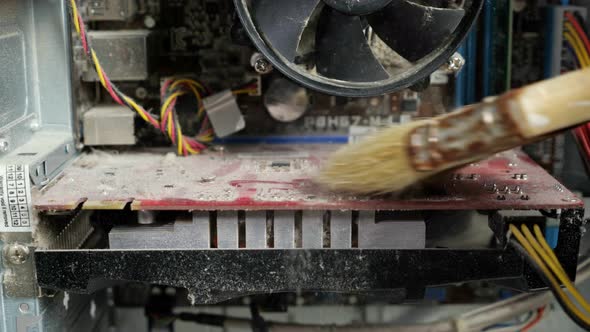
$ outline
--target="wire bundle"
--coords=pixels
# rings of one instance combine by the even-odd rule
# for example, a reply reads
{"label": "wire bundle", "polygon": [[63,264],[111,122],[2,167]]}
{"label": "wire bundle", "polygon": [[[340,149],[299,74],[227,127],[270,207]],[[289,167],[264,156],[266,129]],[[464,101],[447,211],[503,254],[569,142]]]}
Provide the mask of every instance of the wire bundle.
{"label": "wire bundle", "polygon": [[[547,284],[566,313],[575,323],[586,330],[590,330],[590,305],[584,298],[574,284],[569,278],[555,254],[546,241],[540,228],[537,224],[533,226],[534,236],[528,226],[523,224],[520,229],[514,225],[510,225],[510,233],[516,238],[512,238],[510,242],[511,246],[523,256],[529,264],[539,275],[543,281]],[[573,302],[571,297],[561,288],[560,283],[564,285],[571,295],[577,304]]]}
{"label": "wire bundle", "polygon": [[482,331],[489,332],[524,332],[529,331],[539,323],[544,317],[546,307],[541,307],[534,312],[530,312],[524,321],[520,322],[497,324],[491,327],[486,328]]}
{"label": "wire bundle", "polygon": [[[184,156],[199,153],[207,148],[207,144],[214,140],[215,136],[214,130],[211,126],[203,106],[203,96],[207,96],[212,93],[210,89],[195,80],[186,78],[170,79],[165,81],[160,92],[162,102],[161,111],[159,117],[152,115],[130,97],[119,90],[112,82],[103,68],[96,54],[95,50],[91,47],[84,21],[79,11],[75,0],[70,0],[71,14],[75,29],[79,36],[85,53],[93,63],[101,84],[117,104],[125,106],[138,113],[142,119],[167,135],[176,148],[177,153]],[[178,119],[176,108],[178,98],[191,93],[197,100],[197,122],[202,125],[196,137],[189,137],[184,135]],[[232,91],[235,95],[256,93],[258,89],[257,82],[251,82]]]}
{"label": "wire bundle", "polygon": [[[590,39],[587,32],[584,27],[586,22],[578,15],[570,12],[566,12],[565,15],[566,22],[564,28],[564,42],[567,50],[568,50],[574,55],[576,68],[577,69],[590,67]],[[590,124],[586,124],[575,129],[574,132],[583,155],[585,161],[588,166],[590,166]]]}
{"label": "wire bundle", "polygon": [[[168,79],[163,84],[160,92],[162,103],[160,115],[160,124],[159,129],[169,137],[176,149],[178,155],[182,155],[197,154],[206,148],[206,144],[214,140],[214,132],[208,120],[202,101],[202,96],[210,93],[210,90],[206,88],[203,84],[191,79]],[[195,138],[185,136],[179,123],[178,116],[175,110],[178,99],[183,96],[191,94],[196,98],[198,107],[197,115],[197,122],[202,124],[199,132]]]}
{"label": "wire bundle", "polygon": [[[164,101],[159,119],[151,114],[138,104],[130,97],[119,90],[112,82],[104,70],[96,54],[95,50],[91,47],[84,22],[77,7],[76,0],[70,0],[71,13],[75,29],[79,36],[85,53],[93,63],[101,84],[117,104],[128,107],[139,114],[142,119],[166,134],[177,148],[176,151],[180,155],[196,154],[207,148],[205,144],[213,140],[214,136],[213,128],[206,128],[208,122],[202,104],[202,93],[210,93],[201,83],[188,79],[169,80],[165,82],[161,92]],[[197,99],[199,107],[198,117],[203,118],[203,127],[199,135],[195,138],[184,136],[175,111],[176,102],[179,97],[190,92],[193,93]]]}

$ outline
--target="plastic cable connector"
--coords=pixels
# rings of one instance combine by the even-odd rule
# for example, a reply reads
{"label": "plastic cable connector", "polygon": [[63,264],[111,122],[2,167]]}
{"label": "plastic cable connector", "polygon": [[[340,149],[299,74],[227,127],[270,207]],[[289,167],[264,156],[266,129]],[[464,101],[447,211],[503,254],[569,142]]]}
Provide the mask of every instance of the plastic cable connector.
{"label": "plastic cable connector", "polygon": [[203,100],[203,104],[215,132],[216,136],[222,138],[235,133],[245,128],[245,121],[234,95],[231,90],[227,90],[208,97]]}

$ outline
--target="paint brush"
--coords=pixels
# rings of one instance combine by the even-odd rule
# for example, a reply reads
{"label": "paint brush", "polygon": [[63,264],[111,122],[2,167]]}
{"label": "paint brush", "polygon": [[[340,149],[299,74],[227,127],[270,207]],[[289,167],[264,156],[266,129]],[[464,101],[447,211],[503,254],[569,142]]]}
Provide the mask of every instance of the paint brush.
{"label": "paint brush", "polygon": [[333,154],[326,162],[317,180],[322,184],[333,190],[362,194],[379,194],[400,191],[413,184],[449,170],[484,159],[496,153],[524,145],[590,121],[590,69],[573,72],[508,92],[500,96],[486,99],[478,104],[467,106],[437,117],[388,128],[358,143],[344,147]]}

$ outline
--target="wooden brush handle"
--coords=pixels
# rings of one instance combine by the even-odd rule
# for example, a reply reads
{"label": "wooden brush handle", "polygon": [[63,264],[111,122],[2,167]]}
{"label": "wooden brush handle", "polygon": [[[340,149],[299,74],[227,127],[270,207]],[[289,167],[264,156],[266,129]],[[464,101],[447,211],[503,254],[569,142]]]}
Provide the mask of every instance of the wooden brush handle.
{"label": "wooden brush handle", "polygon": [[482,159],[491,154],[516,147],[538,139],[549,134],[569,128],[590,121],[590,69],[574,72],[509,92],[497,98],[490,98],[479,104],[471,105],[439,117],[424,121],[413,128],[408,137],[408,144],[414,169],[421,171],[430,171],[464,164],[472,160]]}
{"label": "wooden brush handle", "polygon": [[590,121],[590,68],[565,74],[555,78],[537,83],[509,93],[499,99],[506,102],[512,116],[524,137],[531,139],[535,137],[558,131]]}

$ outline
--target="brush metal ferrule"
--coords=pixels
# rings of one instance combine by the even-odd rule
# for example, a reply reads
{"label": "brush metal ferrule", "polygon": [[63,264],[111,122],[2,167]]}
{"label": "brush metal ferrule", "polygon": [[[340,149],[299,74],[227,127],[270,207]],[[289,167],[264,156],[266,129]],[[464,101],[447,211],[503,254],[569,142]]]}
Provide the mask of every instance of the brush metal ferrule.
{"label": "brush metal ferrule", "polygon": [[409,135],[410,158],[414,167],[418,171],[432,171],[438,169],[466,163],[479,159],[483,156],[506,150],[518,145],[523,139],[517,126],[512,117],[511,104],[503,97],[494,99],[489,99],[480,104],[469,106],[439,118],[428,121],[423,125],[416,128]]}

